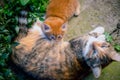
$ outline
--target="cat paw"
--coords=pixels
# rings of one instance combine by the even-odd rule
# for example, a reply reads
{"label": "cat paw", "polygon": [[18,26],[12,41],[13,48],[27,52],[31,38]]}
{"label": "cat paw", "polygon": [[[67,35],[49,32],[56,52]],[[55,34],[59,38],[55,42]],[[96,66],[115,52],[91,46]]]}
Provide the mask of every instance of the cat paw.
{"label": "cat paw", "polygon": [[79,16],[80,12],[80,10],[77,10],[74,14],[75,17]]}
{"label": "cat paw", "polygon": [[77,7],[75,12],[74,15],[76,18],[80,13],[80,5],[78,3],[78,7]]}

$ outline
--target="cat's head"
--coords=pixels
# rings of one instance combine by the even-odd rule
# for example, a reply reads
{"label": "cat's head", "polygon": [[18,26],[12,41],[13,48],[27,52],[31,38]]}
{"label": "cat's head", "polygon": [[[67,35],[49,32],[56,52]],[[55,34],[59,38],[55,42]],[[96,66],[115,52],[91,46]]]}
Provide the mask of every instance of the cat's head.
{"label": "cat's head", "polygon": [[88,53],[87,52],[86,56],[84,56],[85,59],[88,65],[89,67],[90,65],[90,69],[91,68],[93,73],[96,78],[98,78],[100,76],[101,72],[101,66],[105,64],[110,63],[108,62],[112,60],[116,61],[120,61],[120,54],[117,53],[112,46],[108,43],[103,41],[104,42],[99,41],[95,41],[90,45]]}
{"label": "cat's head", "polygon": [[120,61],[120,54],[116,52],[112,46],[112,45],[107,42],[101,42],[95,41],[91,44],[93,45],[93,50],[94,50],[96,51],[93,51],[97,53],[96,57],[99,57],[101,59],[105,57],[109,57],[108,58],[113,60],[116,61]]}
{"label": "cat's head", "polygon": [[42,29],[46,36],[49,40],[60,41],[62,40],[67,29],[67,23],[64,23],[62,24],[58,22],[49,21],[51,22],[44,23],[43,22]]}

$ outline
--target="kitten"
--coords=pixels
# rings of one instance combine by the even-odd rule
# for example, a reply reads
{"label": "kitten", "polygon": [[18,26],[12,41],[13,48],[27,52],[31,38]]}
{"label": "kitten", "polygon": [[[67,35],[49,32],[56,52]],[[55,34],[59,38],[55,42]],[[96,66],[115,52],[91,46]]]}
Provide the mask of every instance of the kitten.
{"label": "kitten", "polygon": [[46,17],[43,25],[42,28],[45,34],[48,38],[48,39],[53,40],[60,41],[63,37],[67,29],[67,22],[73,15],[77,15],[75,16],[79,15],[80,11],[80,5],[78,0],[50,0],[50,2],[47,8],[46,13]]}

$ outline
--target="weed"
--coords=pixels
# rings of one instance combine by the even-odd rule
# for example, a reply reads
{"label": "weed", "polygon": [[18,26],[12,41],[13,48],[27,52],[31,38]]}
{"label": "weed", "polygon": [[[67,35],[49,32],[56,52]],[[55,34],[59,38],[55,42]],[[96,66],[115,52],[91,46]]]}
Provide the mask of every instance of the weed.
{"label": "weed", "polygon": [[114,41],[113,37],[108,33],[106,32],[105,31],[104,35],[105,33],[106,41],[110,43],[114,46],[114,49],[118,52],[120,52],[120,44]]}

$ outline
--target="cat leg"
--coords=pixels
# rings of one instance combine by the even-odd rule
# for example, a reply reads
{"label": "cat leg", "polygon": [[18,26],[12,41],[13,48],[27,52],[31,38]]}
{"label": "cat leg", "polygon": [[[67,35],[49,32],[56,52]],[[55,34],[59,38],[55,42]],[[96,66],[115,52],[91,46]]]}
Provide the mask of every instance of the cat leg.
{"label": "cat leg", "polygon": [[79,2],[76,8],[76,12],[75,10],[74,16],[78,16],[80,13],[80,5]]}

